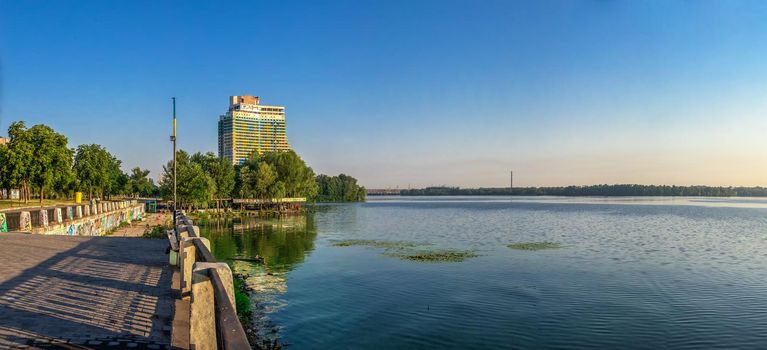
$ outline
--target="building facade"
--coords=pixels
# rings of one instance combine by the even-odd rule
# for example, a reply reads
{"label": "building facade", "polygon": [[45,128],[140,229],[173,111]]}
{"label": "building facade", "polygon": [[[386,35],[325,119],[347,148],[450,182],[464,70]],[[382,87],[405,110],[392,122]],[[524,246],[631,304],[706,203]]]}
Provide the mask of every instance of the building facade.
{"label": "building facade", "polygon": [[258,96],[230,96],[229,107],[225,114],[220,116],[218,123],[218,142],[219,156],[229,159],[234,164],[241,164],[255,152],[261,154],[268,152],[287,151],[291,149],[287,141],[285,115],[285,107],[261,105]]}
{"label": "building facade", "polygon": [[0,145],[7,144],[11,141],[10,140],[9,138],[0,137]]}

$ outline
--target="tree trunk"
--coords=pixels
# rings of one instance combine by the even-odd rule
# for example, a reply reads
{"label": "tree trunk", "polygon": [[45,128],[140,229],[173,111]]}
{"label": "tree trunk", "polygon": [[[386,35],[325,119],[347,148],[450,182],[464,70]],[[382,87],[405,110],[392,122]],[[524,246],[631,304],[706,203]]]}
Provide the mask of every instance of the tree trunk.
{"label": "tree trunk", "polygon": [[40,188],[40,196],[39,201],[41,205],[42,205],[44,197],[44,188],[42,185]]}

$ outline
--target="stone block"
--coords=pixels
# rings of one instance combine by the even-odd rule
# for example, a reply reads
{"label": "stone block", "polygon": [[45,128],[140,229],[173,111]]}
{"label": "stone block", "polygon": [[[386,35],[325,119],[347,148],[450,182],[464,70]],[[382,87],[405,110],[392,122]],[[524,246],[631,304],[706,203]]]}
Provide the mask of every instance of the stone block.
{"label": "stone block", "polygon": [[190,307],[190,343],[194,349],[217,349],[216,326],[214,288],[210,276],[210,271],[215,269],[221,278],[231,303],[234,307],[234,294],[231,271],[229,267],[226,263],[207,263],[199,262],[194,264],[192,278],[192,289]]}
{"label": "stone block", "polygon": [[210,251],[210,243],[208,239],[196,237],[184,238],[180,241],[178,262],[181,274],[181,292],[184,297],[188,296],[191,291],[193,266],[196,262],[197,250],[194,241],[199,239]]}

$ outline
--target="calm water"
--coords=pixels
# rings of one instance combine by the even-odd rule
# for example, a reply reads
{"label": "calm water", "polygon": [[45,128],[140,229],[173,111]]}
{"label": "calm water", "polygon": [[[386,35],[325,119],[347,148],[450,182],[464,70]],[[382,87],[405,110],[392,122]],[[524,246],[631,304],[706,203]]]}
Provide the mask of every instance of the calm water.
{"label": "calm water", "polygon": [[[268,259],[264,266],[234,261],[235,270],[252,274],[248,281],[257,291],[253,299],[265,337],[278,337],[296,349],[345,348],[393,349],[540,348],[619,348],[650,349],[767,348],[767,199],[642,199],[530,198],[472,197],[410,198],[389,197],[358,204],[323,205],[310,215],[270,221],[257,220],[211,223],[203,229],[219,258],[260,255]],[[457,263],[419,263],[386,256],[380,248],[332,246],[335,239],[403,240],[433,243],[432,248],[474,249],[481,256]],[[507,243],[557,241],[564,248],[538,251],[511,250]]]}

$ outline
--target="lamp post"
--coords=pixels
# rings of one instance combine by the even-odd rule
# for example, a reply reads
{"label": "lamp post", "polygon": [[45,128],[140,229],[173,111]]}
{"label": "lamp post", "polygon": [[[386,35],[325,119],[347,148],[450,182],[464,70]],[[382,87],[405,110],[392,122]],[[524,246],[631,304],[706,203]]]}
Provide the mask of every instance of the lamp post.
{"label": "lamp post", "polygon": [[177,175],[176,152],[176,98],[172,96],[173,126],[173,133],[171,137],[171,140],[173,144],[173,219],[174,231],[176,228],[177,223],[176,221],[177,199],[177,180],[176,173]]}

